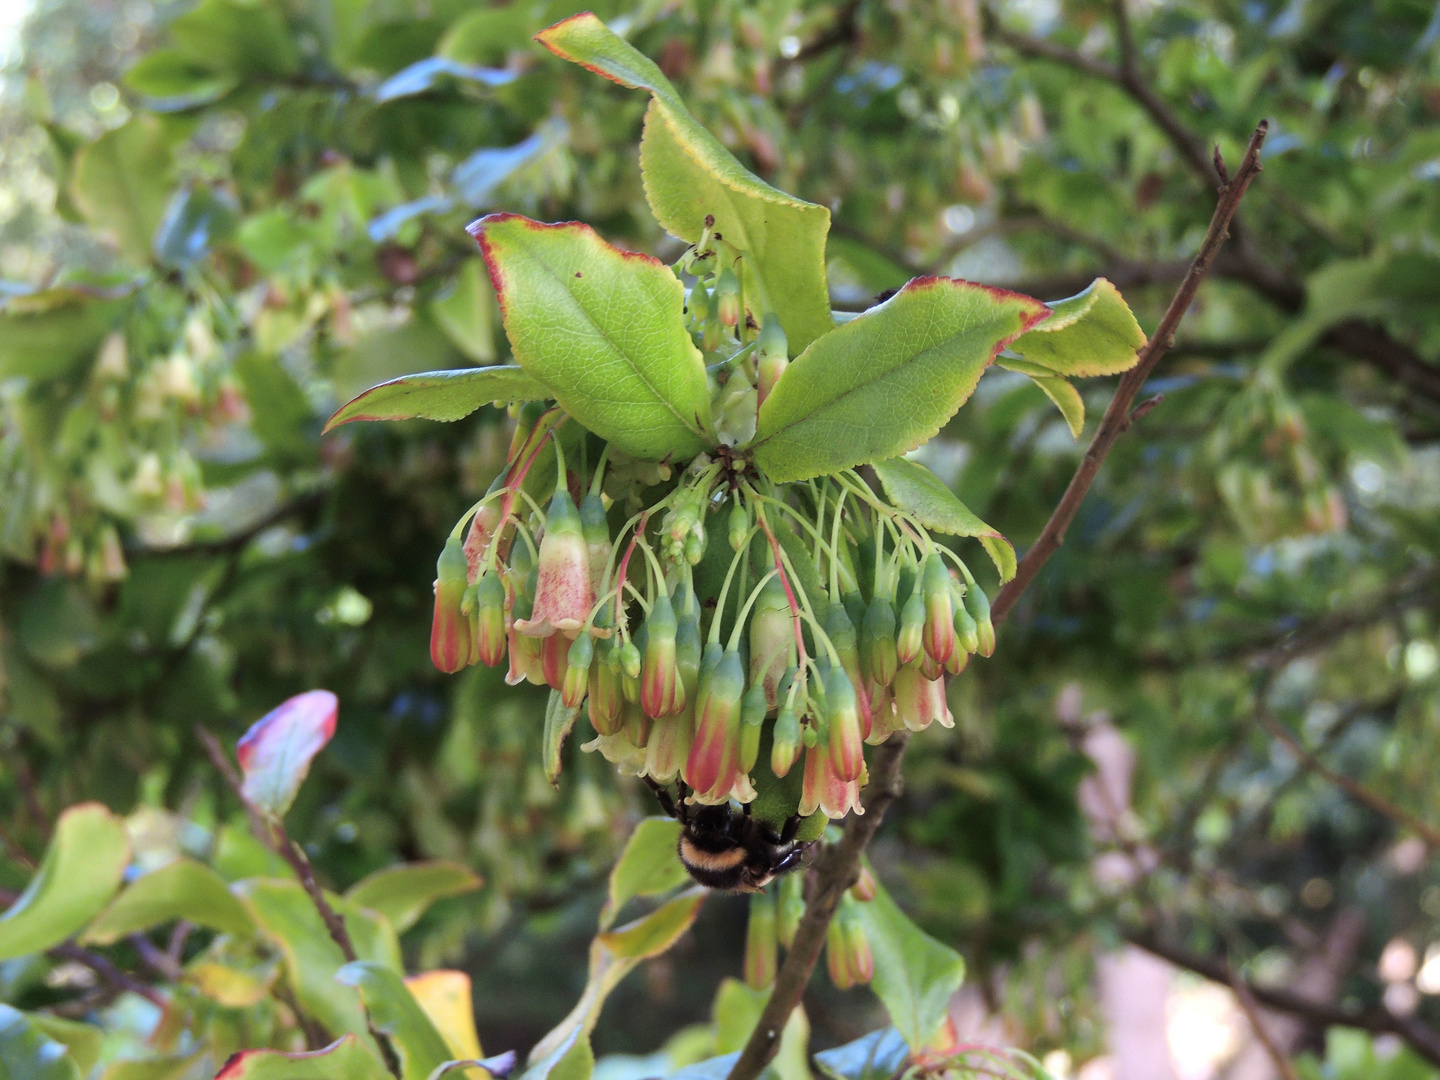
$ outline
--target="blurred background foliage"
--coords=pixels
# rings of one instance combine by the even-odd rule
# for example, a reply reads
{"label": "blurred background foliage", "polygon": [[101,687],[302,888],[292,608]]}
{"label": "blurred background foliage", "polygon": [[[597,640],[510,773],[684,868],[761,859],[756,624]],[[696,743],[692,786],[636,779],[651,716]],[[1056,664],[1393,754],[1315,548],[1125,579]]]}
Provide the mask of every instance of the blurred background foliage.
{"label": "blurred background foliage", "polygon": [[[911,750],[906,793],[873,853],[877,870],[928,930],[965,952],[977,1005],[1061,1073],[1106,1051],[1093,959],[1127,938],[1208,976],[1309,993],[1317,962],[1328,972],[1321,1005],[1366,1015],[1378,1039],[1301,1024],[1291,1040],[1312,1076],[1428,1075],[1395,1035],[1439,1026],[1440,631],[1440,9],[1425,0],[1146,0],[1121,17],[1098,0],[615,1],[596,9],[675,79],[694,111],[752,170],[834,213],[828,260],[836,308],[857,310],[916,273],[947,273],[1059,299],[1103,273],[1152,328],[1210,218],[1214,143],[1232,163],[1259,117],[1272,121],[1262,180],[1149,393],[1165,397],[1118,445],[1061,551],[1002,630],[1000,651],[953,682],[954,731],[931,728]],[[333,887],[401,858],[445,857],[473,864],[488,887],[437,906],[403,940],[418,963],[470,969],[485,1047],[528,1046],[568,1009],[583,982],[584,951],[610,861],[650,797],[577,745],[558,791],[540,773],[540,696],[485,669],[440,677],[425,652],[434,561],[446,531],[503,464],[508,418],[491,408],[457,424],[359,425],[319,439],[328,413],[366,385],[409,372],[504,360],[498,308],[464,223],[493,208],[593,223],[611,241],[675,257],[645,209],[635,156],[643,100],[550,56],[528,39],[574,7],[523,0],[499,7],[458,0],[37,0],[17,10],[0,118],[0,888],[21,886],[59,808],[86,797],[139,817],[169,844],[205,849],[236,811],[196,745],[195,724],[231,738],[286,695],[321,685],[341,694],[341,724],[289,821]],[[926,457],[970,506],[1023,547],[1037,534],[1085,446],[1026,378],[994,371]],[[622,987],[596,1036],[596,1052],[647,1052],[707,1012],[717,978],[739,973],[744,904],[714,902],[685,943]],[[817,982],[809,1002],[818,1047],[861,1035],[878,1016],[866,990],[840,994]],[[1081,784],[1117,730],[1133,758],[1133,782]],[[0,967],[0,1000],[54,993]],[[1109,392],[1087,389],[1092,426]]]}

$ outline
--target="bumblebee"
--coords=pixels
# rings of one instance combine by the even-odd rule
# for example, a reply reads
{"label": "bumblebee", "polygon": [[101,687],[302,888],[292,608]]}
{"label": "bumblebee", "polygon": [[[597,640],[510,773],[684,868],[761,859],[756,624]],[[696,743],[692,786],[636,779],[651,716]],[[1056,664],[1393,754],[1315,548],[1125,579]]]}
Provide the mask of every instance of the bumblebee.
{"label": "bumblebee", "polygon": [[692,806],[685,803],[686,791],[684,784],[679,784],[679,800],[672,797],[669,790],[646,778],[664,812],[683,825],[676,851],[682,864],[695,882],[715,890],[758,892],[775,877],[802,866],[815,842],[794,839],[802,818],[795,814],[777,832],[773,825],[753,816],[748,805],[738,810],[727,804],[712,806]]}

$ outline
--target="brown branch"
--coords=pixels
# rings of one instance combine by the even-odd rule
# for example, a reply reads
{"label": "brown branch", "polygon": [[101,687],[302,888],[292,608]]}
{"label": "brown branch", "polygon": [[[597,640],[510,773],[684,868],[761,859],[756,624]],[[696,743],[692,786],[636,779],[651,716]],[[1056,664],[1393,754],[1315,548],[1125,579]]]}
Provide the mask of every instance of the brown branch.
{"label": "brown branch", "polygon": [[1397,805],[1353,779],[1329,767],[1310,751],[1282,724],[1262,707],[1257,712],[1257,719],[1267,732],[1280,741],[1295,755],[1300,766],[1339,788],[1363,805],[1420,837],[1432,851],[1440,849],[1440,829],[1411,812]]}
{"label": "brown branch", "polygon": [[169,1005],[168,999],[157,989],[138,980],[126,973],[105,957],[67,941],[46,951],[52,958],[65,960],[80,964],[94,972],[98,977],[117,990],[135,993],[163,1009]]}
{"label": "brown branch", "polygon": [[1246,1015],[1254,1034],[1270,1058],[1282,1080],[1298,1080],[1293,1064],[1275,1041],[1273,1036],[1266,1026],[1255,998],[1248,985],[1238,975],[1232,967],[1230,971],[1230,987]]}
{"label": "brown branch", "polygon": [[[1380,1005],[1364,1011],[1352,1011],[1321,1002],[1312,1001],[1288,990],[1262,987],[1246,982],[1246,987],[1256,1001],[1268,1008],[1291,1014],[1323,1027],[1338,1026],[1351,1027],[1376,1033],[1392,1033],[1399,1036],[1419,1054],[1433,1064],[1440,1065],[1440,1034],[1413,1017],[1401,1016]],[[1152,931],[1126,933],[1125,937],[1131,943],[1151,954],[1221,985],[1234,987],[1229,962],[1193,953],[1164,941]]]}
{"label": "brown branch", "polygon": [[1221,189],[1220,197],[1200,249],[1149,342],[1141,349],[1136,365],[1123,375],[1096,433],[1061,500],[1039,536],[1019,564],[1015,578],[1001,590],[992,606],[992,617],[997,623],[1003,620],[1023,592],[1062,543],[1067,530],[1114,443],[1126,426],[1132,401],[1173,341],[1173,336],[1226,237],[1227,230],[1250,183],[1260,171],[1259,151],[1268,129],[1267,121],[1261,121],[1252,135],[1244,157],[1232,181]]}
{"label": "brown branch", "polygon": [[740,1056],[728,1076],[728,1080],[756,1080],[778,1051],[780,1036],[793,1010],[799,1003],[823,947],[827,930],[844,892],[859,879],[861,856],[878,828],[890,803],[898,796],[901,782],[900,767],[910,734],[903,731],[894,734],[877,749],[870,764],[870,779],[864,791],[864,814],[849,816],[840,842],[825,849],[815,866],[816,884],[765,1007]]}

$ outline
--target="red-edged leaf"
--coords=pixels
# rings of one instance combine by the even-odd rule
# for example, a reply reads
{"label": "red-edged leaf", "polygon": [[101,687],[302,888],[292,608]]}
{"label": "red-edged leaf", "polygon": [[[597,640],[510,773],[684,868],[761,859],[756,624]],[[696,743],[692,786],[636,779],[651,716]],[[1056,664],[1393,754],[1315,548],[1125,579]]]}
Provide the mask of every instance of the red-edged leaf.
{"label": "red-edged leaf", "polygon": [[247,1050],[234,1054],[216,1075],[215,1080],[388,1080],[389,1074],[371,1052],[364,1047],[354,1035],[346,1035],[330,1045],[313,1052],[287,1053],[275,1050]]}
{"label": "red-edged leaf", "polygon": [[292,697],[256,722],[237,744],[237,756],[244,776],[243,793],[247,799],[277,816],[283,815],[292,803],[314,757],[334,735],[339,702],[332,692],[317,689]]}

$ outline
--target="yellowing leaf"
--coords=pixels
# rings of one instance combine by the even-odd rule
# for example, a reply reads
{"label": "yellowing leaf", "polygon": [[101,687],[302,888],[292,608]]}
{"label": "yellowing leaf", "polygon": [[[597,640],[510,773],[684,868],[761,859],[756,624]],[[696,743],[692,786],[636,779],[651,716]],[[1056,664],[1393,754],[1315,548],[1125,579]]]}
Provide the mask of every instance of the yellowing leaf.
{"label": "yellowing leaf", "polygon": [[451,1059],[450,1049],[397,973],[382,965],[371,962],[357,961],[344,966],[335,976],[337,982],[357,989],[371,1023],[375,1029],[388,1037],[400,1060],[402,1080],[425,1080],[438,1068]]}
{"label": "yellowing leaf", "polygon": [[1022,335],[1008,346],[1011,351],[1055,374],[1076,377],[1116,374],[1134,366],[1147,339],[1125,301],[1112,283],[1099,277],[1086,289],[1075,296],[1047,304],[1053,314],[1028,333]]}
{"label": "yellowing leaf", "polygon": [[482,1055],[482,1048],[475,1028],[470,975],[462,971],[441,969],[406,977],[405,985],[445,1041],[454,1059],[479,1059]]}
{"label": "yellowing leaf", "polygon": [[911,515],[927,528],[953,535],[979,538],[992,558],[1003,581],[1012,579],[1017,565],[1013,548],[998,531],[984,522],[959,500],[942,481],[923,465],[904,458],[893,458],[873,463],[876,474],[893,505]]}

